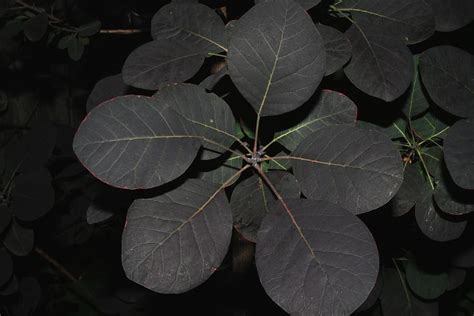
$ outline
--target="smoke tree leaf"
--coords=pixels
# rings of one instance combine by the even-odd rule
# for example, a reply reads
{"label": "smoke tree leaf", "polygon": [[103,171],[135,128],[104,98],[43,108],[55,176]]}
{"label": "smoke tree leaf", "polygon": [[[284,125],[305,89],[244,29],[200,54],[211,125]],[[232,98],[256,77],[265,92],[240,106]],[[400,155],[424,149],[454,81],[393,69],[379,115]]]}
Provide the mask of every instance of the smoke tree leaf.
{"label": "smoke tree leaf", "polygon": [[367,212],[386,204],[397,192],[403,180],[403,169],[400,155],[388,137],[378,131],[363,129],[358,127],[338,125],[326,127],[307,136],[294,151],[291,160],[295,176],[299,181],[303,193],[306,197],[314,199],[324,199],[339,205],[355,214]]}
{"label": "smoke tree leaf", "polygon": [[415,216],[418,226],[422,232],[424,234],[429,238],[436,241],[450,241],[459,238],[464,231],[467,224],[467,220],[460,220],[456,221],[447,219],[445,215],[440,211],[433,199],[432,192],[430,189],[425,189],[420,195],[415,207]]}
{"label": "smoke tree leaf", "polygon": [[193,135],[192,126],[179,114],[170,107],[166,107],[159,99],[139,96],[121,96],[104,103],[90,112],[79,128],[74,138],[73,148],[81,163],[96,177],[107,184],[117,187],[132,189],[157,187],[178,177],[186,171],[194,159],[200,146],[199,137]]}
{"label": "smoke tree leaf", "polygon": [[151,33],[154,40],[163,40],[167,39],[180,40],[187,43],[197,51],[212,52],[216,53],[226,50],[225,43],[226,43],[225,26],[221,18],[210,8],[200,3],[175,1],[162,7],[154,16],[151,23]]}
{"label": "smoke tree leaf", "polygon": [[350,12],[354,21],[381,30],[385,33],[391,34],[401,38],[408,44],[413,44],[418,43],[430,37],[435,32],[435,21],[431,7],[422,0],[381,0],[377,1],[367,0],[360,0],[358,1],[344,1],[339,4],[339,10]]}
{"label": "smoke tree leaf", "polygon": [[443,32],[450,32],[460,28],[466,25],[472,21],[474,17],[474,3],[470,0],[458,0],[454,1],[438,0],[424,0],[432,7],[434,14],[436,25],[436,30]]}
{"label": "smoke tree leaf", "polygon": [[352,57],[349,63],[343,70],[348,78],[357,88],[370,95],[381,99],[388,102],[392,101],[399,97],[406,91],[410,84],[413,77],[414,66],[413,65],[413,59],[409,50],[401,40],[384,32],[375,30],[367,26],[357,24],[354,24],[344,33],[351,43],[352,49]]}
{"label": "smoke tree leaf", "polygon": [[15,189],[12,194],[12,209],[15,217],[23,221],[33,221],[45,215],[53,207],[55,200],[55,193],[51,183],[52,179],[49,171],[43,168],[35,172],[21,174],[14,179]]}
{"label": "smoke tree leaf", "polygon": [[11,226],[7,231],[3,241],[4,246],[16,256],[25,256],[29,254],[32,250],[34,246],[34,231],[31,229],[25,228],[17,223],[18,222],[13,221]]}
{"label": "smoke tree leaf", "polygon": [[68,44],[67,48],[69,57],[74,61],[79,61],[81,58],[84,52],[85,44],[80,38],[74,37],[68,42]]}
{"label": "smoke tree leaf", "polygon": [[97,82],[89,96],[87,100],[86,109],[88,113],[94,108],[100,104],[115,97],[120,96],[126,95],[130,88],[123,81],[122,74],[116,74],[118,75],[109,76],[104,78]]}
{"label": "smoke tree leaf", "polygon": [[24,34],[30,41],[35,42],[41,40],[47,31],[48,27],[48,16],[46,12],[42,12],[28,20],[24,25]]}
{"label": "smoke tree leaf", "polygon": [[406,117],[412,118],[419,115],[429,109],[429,104],[424,94],[418,69],[419,59],[419,55],[414,58],[415,69],[412,83],[411,84],[408,97],[402,108],[402,111]]}
{"label": "smoke tree leaf", "polygon": [[444,142],[445,158],[446,165],[452,178],[457,185],[465,189],[474,190],[474,125],[473,120],[460,120],[450,127]]}
{"label": "smoke tree leaf", "polygon": [[216,185],[195,179],[188,181],[178,188],[153,198],[136,200],[130,207],[122,239],[122,261],[124,269],[128,278],[151,290],[161,293],[179,293],[192,289],[206,280],[218,268],[227,252],[230,241],[232,229],[232,216],[228,202],[223,191]]}
{"label": "smoke tree leaf", "polygon": [[78,35],[82,37],[88,37],[92,36],[96,34],[100,31],[101,27],[101,22],[96,20],[85,24],[78,27]]}
{"label": "smoke tree leaf", "polygon": [[428,93],[434,102],[445,111],[460,117],[470,117],[474,118],[474,82],[473,78],[474,68],[474,56],[463,50],[452,46],[438,46],[429,49],[422,53],[419,63],[421,77]]}
{"label": "smoke tree leaf", "polygon": [[377,248],[372,236],[366,226],[355,216],[348,211],[329,202],[297,199],[287,199],[286,203],[291,216],[278,201],[272,208],[272,212],[264,218],[258,236],[256,251],[256,263],[261,282],[268,295],[287,312],[294,315],[349,315],[363,303],[375,285],[379,267],[379,262]]}
{"label": "smoke tree leaf", "polygon": [[411,260],[407,263],[406,272],[406,276],[407,282],[409,286],[414,292],[416,294],[422,298],[432,300],[437,298],[441,295],[447,290],[448,284],[448,274],[445,272],[434,272],[428,271],[419,266],[415,261]]}
{"label": "smoke tree leaf", "polygon": [[102,223],[113,217],[114,213],[108,210],[103,208],[100,205],[93,203],[88,207],[86,216],[87,222],[90,225]]}
{"label": "smoke tree leaf", "polygon": [[[201,161],[199,165],[199,173],[198,178],[203,180],[207,182],[218,184],[222,184],[236,172],[242,167],[243,162],[242,158],[232,153],[228,158],[224,155],[223,159],[224,161],[216,166],[215,161],[209,162],[205,161]],[[232,181],[229,185],[233,185]]]}
{"label": "smoke tree leaf", "polygon": [[357,113],[357,107],[349,98],[339,92],[327,90],[322,90],[310,112],[296,125],[291,128],[276,133],[273,141],[277,141],[287,148],[289,150],[293,151],[304,138],[310,134],[326,126],[344,124],[355,124]]}
{"label": "smoke tree leaf", "polygon": [[393,216],[401,216],[407,213],[414,207],[420,193],[420,189],[424,182],[424,180],[420,172],[418,167],[408,164],[405,168],[404,175],[404,179],[402,184],[396,195],[394,197],[390,202],[391,207]]}
{"label": "smoke tree leaf", "polygon": [[[230,204],[233,215],[234,225],[238,232],[246,239],[253,242],[257,241],[257,235],[262,219],[272,211],[271,206],[277,199],[259,175],[255,174],[253,176],[238,183],[233,192],[231,197]],[[286,198],[300,198],[300,191],[298,183],[295,177],[290,173],[282,171],[272,171],[266,174],[270,180],[281,195]]]}
{"label": "smoke tree leaf", "polygon": [[297,4],[291,0],[275,0],[257,4],[242,17],[234,30],[230,42],[227,60],[230,77],[238,89],[257,112],[263,116],[276,115],[290,111],[302,105],[315,91],[325,72],[325,60],[324,43],[309,15]]}
{"label": "smoke tree leaf", "polygon": [[[308,10],[317,5],[322,1],[320,0],[295,0],[295,2],[299,4],[301,6],[306,10]],[[270,2],[274,0],[272,0],[256,0],[255,3]]]}
{"label": "smoke tree leaf", "polygon": [[326,69],[325,76],[332,74],[343,67],[347,63],[351,57],[351,53],[352,49],[349,40],[345,36],[345,35],[338,30],[332,27],[321,24],[317,24],[317,28],[323,40],[326,53]]}
{"label": "smoke tree leaf", "polygon": [[225,101],[213,93],[207,93],[203,88],[196,85],[188,84],[178,84],[164,87],[153,96],[159,99],[161,103],[174,109],[190,122],[194,127],[196,134],[212,141],[220,144],[219,146],[211,143],[203,142],[205,149],[200,159],[209,159],[216,158],[235,142],[235,119],[229,106]]}
{"label": "smoke tree leaf", "polygon": [[169,83],[182,82],[192,77],[200,68],[205,58],[207,53],[200,50],[196,50],[192,45],[185,41],[178,39],[167,39],[163,40],[156,40],[140,46],[129,55],[124,64],[122,71],[124,83],[137,88],[151,90],[156,90],[160,87]]}
{"label": "smoke tree leaf", "polygon": [[433,135],[437,134],[439,138],[444,138],[447,132],[439,133],[448,126],[436,116],[430,112],[424,113],[424,115],[417,119],[413,120],[411,125],[416,135],[424,139],[430,138]]}
{"label": "smoke tree leaf", "polygon": [[11,279],[13,272],[13,262],[9,253],[3,249],[0,249],[0,287],[2,287]]}

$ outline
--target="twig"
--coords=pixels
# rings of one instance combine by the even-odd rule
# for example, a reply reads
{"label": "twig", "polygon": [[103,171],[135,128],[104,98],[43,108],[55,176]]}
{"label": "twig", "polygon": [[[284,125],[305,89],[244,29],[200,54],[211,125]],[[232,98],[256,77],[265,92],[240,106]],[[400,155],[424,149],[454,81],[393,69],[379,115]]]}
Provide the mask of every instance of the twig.
{"label": "twig", "polygon": [[126,35],[143,33],[144,31],[145,30],[137,29],[102,29],[101,31],[100,29],[100,34],[107,34],[122,35]]}
{"label": "twig", "polygon": [[69,272],[66,268],[53,258],[41,249],[37,247],[34,248],[35,252],[41,257],[47,261],[53,266],[67,278],[73,282],[77,282],[78,280],[77,278],[73,276],[71,272]]}
{"label": "twig", "polygon": [[[31,5],[27,3],[22,0],[15,0],[16,3],[28,9],[38,13],[45,13],[45,10],[41,8],[39,8],[33,5]],[[47,14],[49,19],[54,23],[61,23],[62,21],[62,20],[50,14]]]}

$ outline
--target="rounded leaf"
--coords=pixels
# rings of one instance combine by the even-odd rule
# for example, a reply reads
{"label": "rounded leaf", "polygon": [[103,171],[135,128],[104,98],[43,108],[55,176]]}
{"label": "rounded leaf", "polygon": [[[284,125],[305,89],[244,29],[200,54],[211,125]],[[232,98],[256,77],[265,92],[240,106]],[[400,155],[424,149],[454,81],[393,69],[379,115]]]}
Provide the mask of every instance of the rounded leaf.
{"label": "rounded leaf", "polygon": [[268,295],[287,312],[294,315],[348,315],[354,311],[365,301],[375,284],[378,275],[379,263],[377,248],[372,236],[366,226],[355,216],[348,211],[329,202],[297,199],[289,199],[285,202],[288,209],[287,212],[279,201],[271,207],[274,211],[264,218],[258,236],[256,251],[256,263],[261,282]]}
{"label": "rounded leaf", "polygon": [[89,96],[87,101],[86,108],[87,112],[89,112],[94,108],[100,104],[115,97],[126,95],[130,87],[126,85],[123,81],[122,74],[118,74],[112,76],[106,77],[97,82]]}
{"label": "rounded leaf", "polygon": [[160,293],[181,293],[189,290],[203,283],[219,267],[227,252],[230,242],[232,231],[232,216],[228,202],[222,187],[199,180],[189,180],[181,186],[169,192],[150,199],[138,199],[130,206],[122,239],[122,263],[127,277],[133,281],[147,288]]}
{"label": "rounded leaf", "polygon": [[227,59],[230,77],[241,93],[259,114],[263,116],[276,115],[291,111],[304,103],[315,91],[321,81],[325,71],[325,54],[323,41],[310,17],[301,6],[291,0],[274,0],[257,4],[241,18],[233,31],[229,46]]}
{"label": "rounded leaf", "polygon": [[471,0],[457,0],[453,1],[441,0],[424,0],[432,7],[434,14],[436,25],[436,30],[443,32],[450,32],[460,28],[468,24],[473,20],[474,16],[474,2]]}
{"label": "rounded leaf", "polygon": [[81,163],[98,179],[112,186],[129,189],[152,188],[168,182],[175,179],[184,173],[192,163],[198,151],[200,144],[199,137],[193,135],[193,129],[185,119],[170,107],[166,107],[159,99],[139,96],[125,96],[115,98],[106,102],[92,110],[82,123],[76,133],[73,143],[73,148]]}
{"label": "rounded leaf", "polygon": [[441,295],[447,290],[448,286],[448,274],[445,272],[431,272],[423,269],[419,266],[414,261],[410,260],[407,265],[406,270],[406,274],[407,282],[411,289],[419,296],[425,299],[431,300],[437,298]]}
{"label": "rounded leaf", "polygon": [[349,60],[351,58],[352,48],[350,43],[343,33],[336,29],[322,24],[317,24],[317,28],[323,40],[326,53],[326,70],[325,75],[329,75],[332,74],[343,67]]}
{"label": "rounded leaf", "polygon": [[390,204],[392,208],[392,216],[401,216],[407,213],[414,207],[419,195],[421,191],[420,188],[422,187],[424,180],[417,167],[409,164],[405,167],[403,183],[397,193],[391,201]]}
{"label": "rounded leaf", "polygon": [[399,153],[389,138],[380,132],[352,126],[339,126],[326,127],[315,132],[306,137],[295,150],[291,160],[295,176],[299,181],[303,193],[306,197],[316,199],[324,199],[339,205],[355,214],[359,214],[373,210],[386,204],[397,192],[403,180],[403,167]]}
{"label": "rounded leaf", "polygon": [[25,228],[21,226],[14,221],[7,232],[4,238],[3,243],[6,248],[11,251],[14,255],[19,256],[25,256],[29,254],[32,250],[34,246],[34,231],[31,229]]}
{"label": "rounded leaf", "polygon": [[44,36],[47,31],[48,27],[48,15],[46,12],[42,12],[28,20],[24,25],[24,34],[30,41],[35,42],[40,40]]}

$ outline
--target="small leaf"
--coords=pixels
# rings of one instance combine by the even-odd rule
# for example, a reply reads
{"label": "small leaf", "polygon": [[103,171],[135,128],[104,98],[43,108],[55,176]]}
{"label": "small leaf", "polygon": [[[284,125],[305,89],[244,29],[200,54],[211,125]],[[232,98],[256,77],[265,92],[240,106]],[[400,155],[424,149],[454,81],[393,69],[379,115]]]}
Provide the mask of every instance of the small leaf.
{"label": "small leaf", "polygon": [[155,90],[168,83],[183,82],[189,79],[199,70],[205,58],[207,53],[196,49],[191,45],[184,41],[172,39],[166,39],[164,40],[156,40],[145,44],[139,47],[130,54],[125,62],[122,71],[125,84],[138,88],[150,90]]}
{"label": "small leaf", "polygon": [[125,272],[128,278],[147,288],[160,293],[181,293],[189,290],[206,281],[219,266],[224,258],[230,243],[232,228],[232,217],[229,205],[222,188],[200,180],[188,180],[185,184],[172,191],[153,198],[136,200],[130,207],[122,241],[122,261]]}
{"label": "small leaf", "polygon": [[48,170],[43,168],[35,172],[24,173],[16,177],[14,181],[15,188],[12,194],[12,205],[13,215],[17,218],[23,221],[33,221],[45,215],[53,207],[55,200],[54,190],[51,183],[52,179]]}
{"label": "small leaf", "polygon": [[420,74],[427,91],[434,102],[444,110],[460,117],[474,117],[474,82],[473,78],[474,68],[474,56],[465,51],[455,47],[449,46],[438,46],[427,50],[420,56]]}
{"label": "small leaf", "polygon": [[474,16],[474,3],[470,0],[458,0],[454,1],[438,0],[424,0],[431,6],[433,10],[436,23],[436,30],[442,32],[450,32],[460,28],[466,25],[472,21]]}
{"label": "small leaf", "polygon": [[387,102],[391,102],[402,95],[406,91],[410,84],[413,77],[413,73],[414,69],[412,56],[409,50],[400,39],[377,30],[371,27],[354,24],[345,32],[346,37],[350,40],[352,47],[352,56],[351,60],[344,70],[347,77],[358,89],[370,95],[381,99]]}
{"label": "small leaf", "polygon": [[0,287],[2,287],[11,279],[13,272],[13,262],[9,253],[3,249],[0,249]]}
{"label": "small leaf", "polygon": [[176,1],[162,7],[154,16],[151,23],[151,33],[154,40],[164,40],[168,39],[176,41],[182,41],[191,47],[196,51],[217,53],[226,50],[225,45],[226,41],[225,26],[221,18],[210,8],[200,3],[188,2],[176,2]]}
{"label": "small leaf", "polygon": [[415,68],[413,80],[411,84],[408,96],[402,107],[402,111],[407,118],[412,118],[426,111],[429,107],[429,103],[425,95],[421,84],[421,80],[418,69],[419,60],[419,56],[415,56],[414,60]]}
{"label": "small leaf", "polygon": [[436,241],[447,241],[454,240],[460,237],[464,230],[468,222],[464,220],[459,221],[449,220],[439,209],[435,203],[432,196],[432,191],[426,188],[420,195],[419,201],[417,201],[415,208],[415,215],[418,226],[422,232],[424,234],[429,238]]}
{"label": "small leaf", "polygon": [[406,270],[406,276],[407,282],[411,289],[419,296],[425,299],[432,300],[437,298],[441,295],[447,290],[448,284],[448,274],[445,272],[432,272],[422,269],[417,263],[412,260],[410,260],[407,265]]}
{"label": "small leaf", "polygon": [[87,219],[87,223],[91,225],[102,223],[113,217],[114,213],[108,210],[103,208],[99,205],[95,203],[91,203],[91,204],[87,210],[86,219]]}
{"label": "small leaf", "polygon": [[465,189],[474,190],[474,124],[474,120],[460,120],[451,127],[448,132],[444,142],[445,162],[450,174],[457,185]]}
{"label": "small leaf", "polygon": [[355,123],[357,112],[357,107],[349,98],[339,92],[327,90],[323,90],[320,94],[310,112],[306,113],[305,117],[295,126],[286,130],[277,132],[273,141],[277,141],[286,147],[288,150],[293,151],[304,138],[313,132],[330,125],[349,124]]}
{"label": "small leaf", "polygon": [[294,173],[300,184],[304,195],[309,198],[327,200],[333,203],[338,204],[356,214],[367,212],[375,209],[385,204],[396,194],[403,180],[403,169],[400,156],[393,144],[385,135],[379,132],[350,126],[330,126],[319,130],[307,136],[294,151],[292,161]]}
{"label": "small leaf", "polygon": [[75,37],[68,42],[68,52],[69,56],[72,60],[76,61],[80,60],[83,54],[84,50],[84,42],[80,39],[76,37]]}
{"label": "small leaf", "polygon": [[[246,239],[253,242],[257,241],[257,233],[260,227],[261,222],[264,217],[271,212],[271,206],[276,200],[276,198],[267,185],[256,173],[253,176],[237,184],[231,196],[230,205],[232,210],[234,225],[238,232]],[[282,171],[274,171],[267,173],[267,176],[278,191],[284,198],[300,198],[300,189],[296,178],[290,173]]]}
{"label": "small leaf", "polygon": [[25,35],[30,41],[35,42],[41,40],[47,31],[49,22],[47,12],[43,12],[39,14],[28,20],[25,24],[24,29],[24,33]]}
{"label": "small leaf", "polygon": [[78,28],[78,35],[82,37],[89,37],[94,35],[100,31],[101,27],[101,22],[96,20],[80,26]]}
{"label": "small leaf", "polygon": [[166,108],[164,103],[157,98],[151,98],[139,96],[121,96],[106,102],[92,110],[80,126],[74,138],[73,148],[81,163],[96,177],[107,184],[118,187],[132,189],[155,187],[175,179],[184,173],[191,164],[197,154],[200,143],[199,137],[193,135],[193,129],[185,119],[170,107]]}
{"label": "small leaf", "polygon": [[350,43],[343,33],[332,27],[327,26],[322,24],[317,24],[317,28],[323,40],[326,53],[326,70],[325,74],[326,76],[334,73],[338,70],[342,68],[349,60],[351,58],[352,48]]}
{"label": "small leaf", "polygon": [[68,34],[70,35],[63,36],[58,42],[58,48],[61,49],[65,49],[69,47],[70,46],[70,42],[74,41],[76,37],[75,36],[74,34]]}
{"label": "small leaf", "polygon": [[428,112],[421,117],[417,119],[412,121],[412,127],[416,135],[421,138],[424,139],[430,138],[432,135],[438,134],[438,138],[444,138],[447,132],[439,133],[448,126],[436,116],[430,112]]}
{"label": "small leaf", "polygon": [[104,78],[97,82],[89,96],[87,101],[86,108],[87,112],[90,112],[94,108],[100,104],[115,97],[126,95],[129,91],[130,87],[125,84],[122,77],[122,74],[116,74],[118,75],[109,76]]}
{"label": "small leaf", "polygon": [[424,182],[424,180],[418,168],[409,164],[405,168],[404,175],[404,179],[402,184],[399,190],[390,203],[392,208],[392,216],[401,216],[407,213],[414,207],[419,195],[421,191],[420,189]]}
{"label": "small leaf", "polygon": [[281,114],[295,109],[304,103],[315,91],[325,73],[325,60],[324,43],[309,15],[297,4],[290,0],[276,0],[257,4],[246,13],[239,21],[234,31],[230,42],[227,60],[230,77],[241,93],[258,113],[264,116]]}
{"label": "small leaf", "polygon": [[[229,157],[224,154],[223,161],[219,157],[219,162],[216,163],[214,160],[210,161],[199,161],[199,173],[198,178],[203,180],[207,182],[218,184],[222,184],[228,179],[236,172],[241,169],[243,162],[242,158],[232,153]],[[233,185],[233,182],[228,184]],[[234,180],[237,181],[237,178]]]}
{"label": "small leaf", "polygon": [[5,247],[12,252],[15,256],[25,256],[29,254],[32,250],[34,246],[34,231],[30,229],[22,227],[13,220],[12,224],[7,232],[3,241]]}
{"label": "small leaf", "polygon": [[256,251],[256,264],[261,283],[269,296],[287,312],[293,315],[348,315],[357,309],[366,299],[376,282],[379,266],[377,247],[367,227],[355,216],[348,211],[336,205],[323,201],[296,199],[287,199],[288,214],[279,202],[272,207],[272,212],[264,218],[258,236]]}

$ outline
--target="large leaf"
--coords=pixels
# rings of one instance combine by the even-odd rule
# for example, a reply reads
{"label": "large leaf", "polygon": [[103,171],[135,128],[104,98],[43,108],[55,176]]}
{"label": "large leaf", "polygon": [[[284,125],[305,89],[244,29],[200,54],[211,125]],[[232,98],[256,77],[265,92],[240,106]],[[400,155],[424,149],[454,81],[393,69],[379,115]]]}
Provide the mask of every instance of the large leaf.
{"label": "large leaf", "polygon": [[327,200],[340,205],[355,214],[367,212],[386,204],[397,192],[403,180],[403,170],[400,156],[393,144],[385,135],[377,131],[348,126],[330,126],[315,132],[306,137],[294,151],[292,161],[294,173],[300,184],[304,195],[309,198]]}
{"label": "large leaf", "polygon": [[43,216],[53,207],[55,200],[55,193],[51,183],[52,179],[48,170],[42,168],[36,172],[24,173],[16,177],[14,181],[15,188],[12,194],[12,209],[15,217],[23,221],[33,221]]}
{"label": "large leaf", "polygon": [[435,103],[443,109],[459,117],[474,117],[474,82],[473,78],[474,70],[474,56],[458,48],[450,46],[438,46],[427,50],[420,56],[420,74],[427,91]]}
{"label": "large leaf", "polygon": [[474,17],[474,2],[471,0],[457,0],[453,1],[441,0],[424,0],[429,4],[430,4],[433,10],[436,24],[436,31],[447,32],[453,31],[462,27],[466,25],[472,21]]}
{"label": "large leaf", "polygon": [[292,110],[303,104],[315,91],[325,72],[325,55],[323,41],[310,17],[303,8],[291,0],[276,0],[257,4],[240,19],[234,31],[229,45],[228,60],[229,73],[232,80],[239,90],[259,114],[264,116],[281,114]]}
{"label": "large leaf", "polygon": [[[201,161],[198,166],[199,172],[198,178],[203,180],[209,182],[217,184],[222,184],[229,178],[237,171],[241,169],[243,161],[243,159],[235,154],[232,154],[229,156],[224,155],[224,157],[219,159],[217,163],[214,160],[210,161]],[[233,182],[228,184],[230,185],[234,183]]]}
{"label": "large leaf", "polygon": [[0,287],[2,287],[9,281],[12,276],[13,272],[13,262],[9,253],[3,249],[0,249]]}
{"label": "large leaf", "polygon": [[355,23],[345,33],[346,37],[350,40],[352,47],[352,57],[350,62],[345,68],[345,73],[348,78],[357,88],[370,95],[381,99],[388,102],[392,101],[399,97],[406,91],[410,84],[413,77],[413,73],[414,69],[412,56],[409,50],[401,40],[384,32],[373,29],[373,26],[365,26]]}
{"label": "large leaf", "polygon": [[206,6],[196,2],[183,1],[175,1],[162,7],[154,16],[151,23],[151,33],[154,40],[164,40],[168,39],[179,40],[185,42],[197,51],[214,52],[219,52],[225,50],[226,37],[225,32],[225,26],[222,20],[213,10]]}
{"label": "large leaf", "polygon": [[287,312],[293,315],[348,315],[355,310],[365,301],[375,284],[379,267],[377,248],[372,236],[366,226],[355,216],[346,210],[329,202],[297,199],[288,199],[286,203],[288,214],[280,202],[272,207],[272,211],[263,221],[258,236],[256,251],[256,263],[261,282],[268,295]]}
{"label": "large leaf", "polygon": [[[239,183],[235,188],[232,194],[230,203],[233,215],[234,223],[235,228],[249,241],[256,242],[259,228],[263,218],[272,211],[271,207],[276,198],[262,178],[255,173],[253,176]],[[282,171],[270,171],[267,176],[283,198],[300,198],[300,189],[296,178],[290,173]]]}
{"label": "large leaf", "polygon": [[295,126],[286,130],[276,133],[273,141],[277,141],[290,150],[294,150],[303,139],[310,134],[326,126],[342,124],[351,124],[355,123],[357,112],[357,107],[348,97],[338,92],[327,90],[322,90],[310,112]]}
{"label": "large leaf", "polygon": [[196,134],[212,141],[221,144],[220,145],[204,142],[205,150],[201,159],[211,159],[220,155],[235,142],[235,119],[229,106],[223,99],[212,93],[207,93],[204,88],[195,85],[187,84],[169,85],[157,92],[154,96],[159,99],[161,103],[174,109],[190,122],[194,127]]}
{"label": "large leaf", "polygon": [[424,181],[422,176],[418,168],[409,164],[405,168],[404,175],[404,179],[402,184],[399,190],[390,203],[392,210],[392,216],[401,216],[407,213],[414,207],[418,197],[420,193],[420,189]]}
{"label": "large leaf", "polygon": [[444,142],[445,158],[446,165],[455,183],[465,189],[474,190],[474,120],[460,120],[450,128]]}
{"label": "large leaf", "polygon": [[122,261],[125,272],[129,278],[147,288],[160,293],[179,293],[192,289],[203,282],[218,268],[227,252],[231,237],[232,227],[232,214],[224,192],[216,185],[199,180],[188,180],[185,184],[174,190],[153,198],[136,200],[132,205],[127,216],[127,221],[123,235],[122,250]]}
{"label": "large leaf", "polygon": [[199,139],[192,135],[193,129],[186,120],[170,107],[166,107],[159,99],[137,96],[124,96],[112,99],[91,111],[79,128],[74,138],[73,147],[76,154],[84,166],[96,177],[107,184],[118,187],[133,189],[155,187],[170,181],[182,175],[189,167],[197,154],[200,143]]}
{"label": "large leaf", "polygon": [[453,221],[455,220],[448,220],[446,216],[440,211],[433,199],[432,191],[428,189],[420,194],[419,202],[418,200],[415,207],[415,215],[418,226],[423,233],[429,238],[436,241],[450,241],[459,238],[464,231],[467,221],[463,220]]}
{"label": "large leaf", "polygon": [[448,276],[446,272],[433,271],[427,270],[412,260],[410,260],[407,265],[406,270],[406,276],[407,282],[411,289],[419,296],[425,299],[436,299],[446,291],[448,286]]}
{"label": "large leaf", "polygon": [[25,256],[30,253],[34,246],[34,232],[32,229],[24,228],[14,221],[6,233],[3,242],[4,246],[14,254],[17,256]]}
{"label": "large leaf", "polygon": [[349,41],[342,32],[336,29],[322,24],[317,24],[317,28],[320,34],[323,39],[326,53],[326,75],[332,74],[343,67],[350,59],[352,50],[351,45]]}
{"label": "large leaf", "polygon": [[125,95],[128,91],[130,87],[126,85],[123,81],[122,74],[116,74],[118,75],[109,76],[104,78],[97,82],[89,96],[87,101],[86,108],[87,112],[90,112],[94,108],[100,104],[114,97]]}
{"label": "large leaf", "polygon": [[435,23],[433,13],[431,7],[422,0],[380,0],[376,1],[370,0],[359,0],[357,1],[341,1],[339,10],[350,12],[355,21],[364,25],[379,29],[385,33],[398,36],[409,44],[414,44],[422,41],[433,35],[435,28]]}
{"label": "large leaf", "polygon": [[143,45],[134,50],[128,57],[124,64],[122,71],[124,83],[142,89],[155,90],[164,85],[169,83],[182,82],[191,78],[200,68],[206,56],[206,52],[196,49],[188,42],[177,39],[167,39],[149,42]]}
{"label": "large leaf", "polygon": [[420,79],[418,68],[419,58],[417,55],[414,59],[415,69],[412,83],[410,87],[409,94],[407,99],[404,103],[402,107],[403,112],[407,118],[412,118],[426,111],[429,107],[429,103],[424,94]]}

